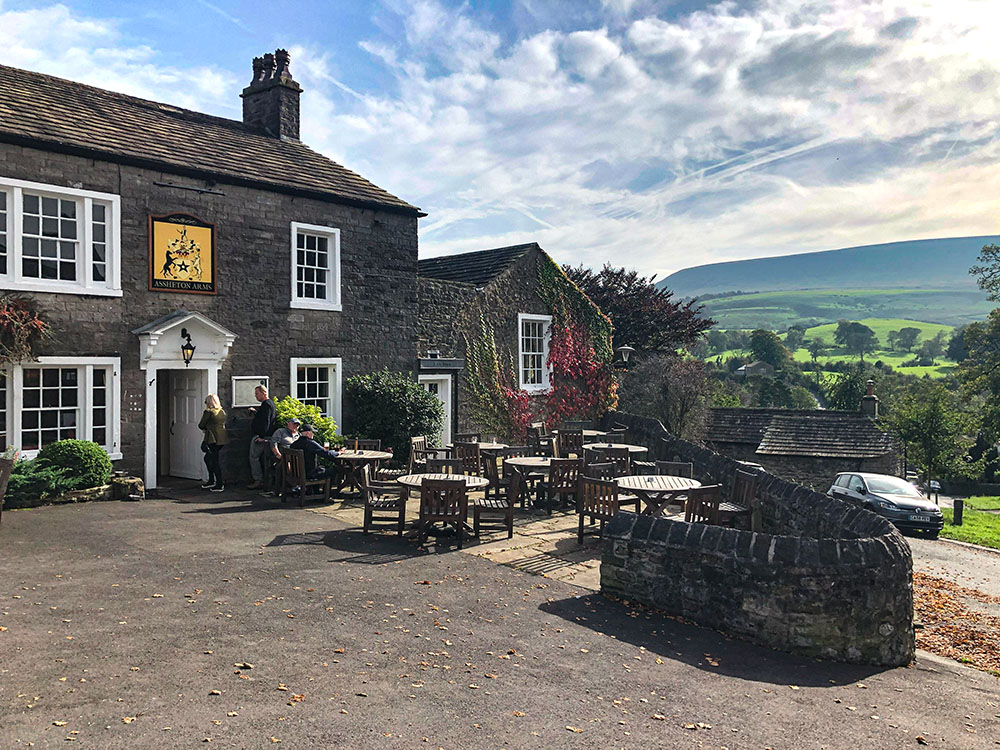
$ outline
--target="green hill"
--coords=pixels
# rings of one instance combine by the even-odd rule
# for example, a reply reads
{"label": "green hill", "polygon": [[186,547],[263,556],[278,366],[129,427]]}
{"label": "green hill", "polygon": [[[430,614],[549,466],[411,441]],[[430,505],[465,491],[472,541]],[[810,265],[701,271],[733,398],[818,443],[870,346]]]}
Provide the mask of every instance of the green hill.
{"label": "green hill", "polygon": [[816,252],[702,265],[677,271],[659,282],[683,298],[741,290],[749,292],[792,290],[881,289],[951,289],[976,290],[976,283],[967,273],[984,244],[1000,241],[1000,234],[971,237],[934,239],[879,244]]}

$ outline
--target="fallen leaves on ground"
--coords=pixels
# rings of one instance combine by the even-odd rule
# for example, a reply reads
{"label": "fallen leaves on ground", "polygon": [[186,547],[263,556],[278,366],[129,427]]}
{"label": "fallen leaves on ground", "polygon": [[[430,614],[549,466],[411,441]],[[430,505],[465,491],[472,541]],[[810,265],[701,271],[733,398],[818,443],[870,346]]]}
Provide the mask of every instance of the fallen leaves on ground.
{"label": "fallen leaves on ground", "polygon": [[1000,672],[1000,652],[994,647],[1000,631],[1000,618],[971,608],[969,600],[988,605],[1000,605],[1000,597],[990,596],[979,591],[961,586],[951,581],[914,571],[914,609],[916,617],[923,622],[924,627],[916,632],[916,643],[919,648],[992,672]]}

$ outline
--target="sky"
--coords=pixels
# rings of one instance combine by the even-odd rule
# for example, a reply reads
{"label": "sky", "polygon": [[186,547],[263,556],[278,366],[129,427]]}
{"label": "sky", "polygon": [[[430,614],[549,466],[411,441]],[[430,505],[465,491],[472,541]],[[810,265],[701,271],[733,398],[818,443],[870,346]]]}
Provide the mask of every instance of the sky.
{"label": "sky", "polygon": [[69,0],[59,3],[0,0],[0,62],[239,120],[241,89],[251,81],[251,59],[281,46],[290,49],[292,74],[303,87],[301,139],[312,147],[427,212],[419,231],[421,258],[536,241],[560,262],[626,266],[660,278],[682,268],[712,262],[911,239],[992,234],[998,231],[1000,87],[1000,4],[994,0],[765,0],[710,2],[691,0],[245,0]]}

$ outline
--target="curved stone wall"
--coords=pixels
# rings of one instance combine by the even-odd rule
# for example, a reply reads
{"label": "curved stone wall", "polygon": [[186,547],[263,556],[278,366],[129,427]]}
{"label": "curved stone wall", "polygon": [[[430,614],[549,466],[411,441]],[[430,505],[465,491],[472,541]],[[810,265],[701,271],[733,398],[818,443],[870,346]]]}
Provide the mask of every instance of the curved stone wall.
{"label": "curved stone wall", "polygon": [[[914,654],[912,563],[909,547],[895,527],[879,516],[763,472],[759,474],[758,492],[764,521],[763,534],[621,512],[605,530],[601,570],[602,591],[633,600],[767,646],[804,655],[860,663],[895,666],[910,663]],[[651,458],[692,461],[698,479],[731,489],[740,463],[668,434],[658,421],[613,411],[604,422],[627,424],[631,440],[649,446]]]}

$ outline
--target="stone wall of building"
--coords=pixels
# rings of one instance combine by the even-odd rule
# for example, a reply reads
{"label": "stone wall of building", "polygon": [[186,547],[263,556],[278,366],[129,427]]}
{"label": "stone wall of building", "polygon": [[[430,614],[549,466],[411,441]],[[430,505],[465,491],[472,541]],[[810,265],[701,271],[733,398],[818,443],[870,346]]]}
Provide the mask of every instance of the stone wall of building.
{"label": "stone wall of building", "polygon": [[[470,284],[427,278],[419,278],[419,304],[418,349],[422,357],[429,347],[439,349],[441,358],[466,358],[465,341],[481,335],[481,321],[485,320],[493,329],[498,352],[516,368],[519,348],[518,313],[548,315],[553,312],[539,296],[538,263],[544,261],[537,251],[530,251],[486,286],[478,288]],[[479,431],[480,427],[472,422],[468,412],[469,398],[465,371],[457,376],[458,432]]]}
{"label": "stone wall of building", "polygon": [[[219,396],[229,415],[234,442],[223,454],[229,477],[248,476],[247,448],[249,416],[245,409],[231,409],[231,375],[269,376],[272,395],[281,397],[289,393],[290,357],[342,357],[344,378],[382,368],[399,371],[415,371],[417,283],[417,216],[362,208],[220,182],[212,183],[158,171],[4,144],[0,145],[0,173],[7,177],[121,195],[122,298],[42,293],[32,293],[57,335],[38,350],[41,356],[120,356],[122,377],[122,459],[115,468],[142,474],[144,453],[145,375],[139,368],[139,341],[130,331],[180,308],[204,314],[239,335],[219,374]],[[177,212],[192,214],[216,226],[218,294],[214,296],[148,290],[148,216]],[[340,228],[343,312],[291,309],[291,221]],[[210,189],[223,195],[158,186],[156,181]]]}
{"label": "stone wall of building", "polygon": [[767,455],[754,454],[754,458],[744,459],[759,463],[770,473],[795,483],[806,486],[823,493],[827,491],[838,473],[848,471],[866,472],[898,475],[900,468],[895,454],[888,454],[875,458],[862,459]]}
{"label": "stone wall of building", "polygon": [[[912,563],[909,547],[896,529],[883,518],[762,471],[758,475],[758,497],[763,519],[762,533],[620,513],[605,531],[601,573],[602,591],[638,601],[761,644],[809,656],[880,665],[905,665],[914,655]],[[653,458],[677,458],[694,463],[695,476],[704,483],[721,483],[724,493],[731,491],[740,464],[735,460],[669,435],[656,420],[611,412],[604,421],[627,424],[631,441],[649,446]]]}

